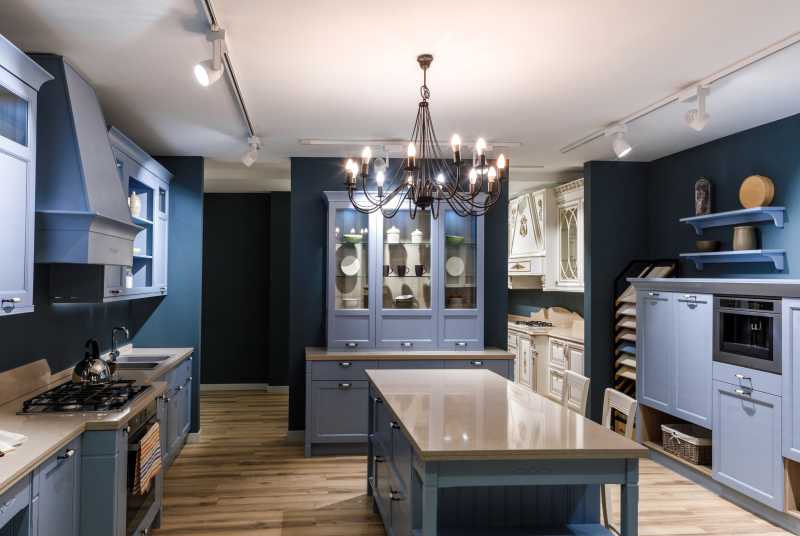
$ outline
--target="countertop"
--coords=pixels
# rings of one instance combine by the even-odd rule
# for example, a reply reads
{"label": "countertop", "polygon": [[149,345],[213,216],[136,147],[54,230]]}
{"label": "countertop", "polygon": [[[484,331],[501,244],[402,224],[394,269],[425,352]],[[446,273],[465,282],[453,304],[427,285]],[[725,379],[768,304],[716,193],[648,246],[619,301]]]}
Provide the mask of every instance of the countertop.
{"label": "countertop", "polygon": [[724,294],[789,298],[800,297],[800,280],[775,278],[771,279],[701,278],[629,278],[628,282],[638,289],[651,290],[716,294]]}
{"label": "countertop", "polygon": [[373,349],[367,350],[334,350],[317,347],[307,347],[305,354],[306,361],[336,361],[344,359],[353,361],[362,360],[452,360],[476,359],[489,360],[507,360],[514,359],[515,355],[506,351],[495,348],[488,348],[479,351],[461,350],[412,350],[414,351]]}
{"label": "countertop", "polygon": [[[32,381],[31,377],[43,378],[41,371],[42,367],[49,371],[44,360],[0,374],[0,379],[17,382],[30,381],[30,391],[0,406],[0,429],[25,435],[29,438],[22,446],[0,458],[0,495],[27,474],[86,430],[116,430],[126,425],[130,418],[167,390],[167,383],[158,380],[192,353],[193,349],[189,348],[156,349],[152,348],[132,350],[128,347],[123,347],[124,355],[167,355],[171,356],[155,369],[148,371],[120,371],[118,377],[148,384],[152,387],[135,399],[130,407],[121,412],[17,415],[23,401],[39,393],[63,383],[69,379],[69,370],[48,376],[51,381]],[[38,369],[34,375],[27,371]]]}
{"label": "countertop", "polygon": [[451,370],[370,370],[366,373],[384,401],[394,413],[420,457],[425,460],[559,459],[645,458],[649,456],[647,448],[603,427],[547,398],[485,370]]}
{"label": "countertop", "polygon": [[573,322],[570,327],[556,326],[550,328],[534,327],[513,323],[518,320],[532,320],[528,317],[508,314],[508,329],[532,336],[548,336],[583,345],[584,343],[584,326],[583,322]]}

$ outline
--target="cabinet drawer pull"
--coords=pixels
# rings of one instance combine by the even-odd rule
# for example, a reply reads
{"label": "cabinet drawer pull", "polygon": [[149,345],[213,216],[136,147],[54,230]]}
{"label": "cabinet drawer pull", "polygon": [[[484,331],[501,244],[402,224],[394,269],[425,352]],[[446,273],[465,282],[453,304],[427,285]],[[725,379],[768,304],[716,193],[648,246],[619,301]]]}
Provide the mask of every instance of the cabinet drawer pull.
{"label": "cabinet drawer pull", "polygon": [[735,374],[735,377],[741,381],[752,381],[752,378],[748,376],[746,376],[740,373],[736,373],[738,374]]}
{"label": "cabinet drawer pull", "polygon": [[349,342],[345,343],[345,346],[349,348],[355,348],[359,345],[358,344],[357,342]]}
{"label": "cabinet drawer pull", "polygon": [[746,389],[741,389],[737,388],[736,390],[735,388],[735,393],[744,396],[751,396],[752,394],[752,390]]}
{"label": "cabinet drawer pull", "polygon": [[393,429],[400,429],[400,424],[395,421],[390,421],[390,427]]}
{"label": "cabinet drawer pull", "polygon": [[352,366],[352,362],[338,362],[339,366],[343,368],[348,368]]}
{"label": "cabinet drawer pull", "polygon": [[7,509],[11,508],[16,501],[17,497],[13,497],[8,501],[1,506],[0,507],[0,514],[3,514]]}
{"label": "cabinet drawer pull", "polygon": [[22,301],[20,297],[14,297],[10,298],[5,298],[1,300],[0,299],[0,304],[7,304],[5,303],[14,304],[21,303],[21,300]]}
{"label": "cabinet drawer pull", "polygon": [[409,342],[407,341],[406,342],[402,342],[401,341],[400,346],[404,348],[409,348],[413,347],[413,342]]}
{"label": "cabinet drawer pull", "polygon": [[660,296],[660,293],[650,291],[652,292],[648,292],[648,295],[652,297],[656,297]]}
{"label": "cabinet drawer pull", "polygon": [[390,490],[390,500],[393,501],[401,501],[403,498],[399,491],[394,490]]}
{"label": "cabinet drawer pull", "polygon": [[385,462],[385,458],[382,456],[376,456],[375,458],[375,462],[377,463],[381,463]]}
{"label": "cabinet drawer pull", "polygon": [[75,449],[67,449],[63,455],[60,455],[56,458],[59,460],[66,460],[73,457],[75,454]]}
{"label": "cabinet drawer pull", "polygon": [[350,389],[352,385],[351,383],[339,383],[338,385],[339,389],[344,390]]}
{"label": "cabinet drawer pull", "polygon": [[469,362],[473,366],[483,366],[484,364],[485,363],[481,360],[474,360]]}
{"label": "cabinet drawer pull", "polygon": [[114,289],[110,291],[111,294],[116,295],[120,294],[120,291],[118,290]]}
{"label": "cabinet drawer pull", "polygon": [[176,387],[176,391],[181,391],[185,388],[184,387],[183,385]]}
{"label": "cabinet drawer pull", "polygon": [[125,434],[129,434],[131,432],[131,428],[130,426],[126,426],[123,430],[123,431]]}
{"label": "cabinet drawer pull", "polygon": [[463,348],[467,347],[467,342],[463,341],[459,341],[454,344],[456,345],[454,346]]}
{"label": "cabinet drawer pull", "polygon": [[375,403],[378,404],[382,404],[383,402],[383,400],[381,398],[377,397],[375,399]]}

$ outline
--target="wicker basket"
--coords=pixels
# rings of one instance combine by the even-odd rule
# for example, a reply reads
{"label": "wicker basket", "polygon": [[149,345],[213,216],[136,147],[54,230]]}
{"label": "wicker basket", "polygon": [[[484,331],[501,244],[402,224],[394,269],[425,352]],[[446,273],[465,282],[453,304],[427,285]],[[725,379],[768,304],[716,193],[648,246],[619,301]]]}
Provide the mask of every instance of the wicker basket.
{"label": "wicker basket", "polygon": [[711,435],[708,430],[692,424],[676,424],[666,425],[662,424],[662,445],[665,450],[691,463],[698,465],[711,465],[712,457]]}

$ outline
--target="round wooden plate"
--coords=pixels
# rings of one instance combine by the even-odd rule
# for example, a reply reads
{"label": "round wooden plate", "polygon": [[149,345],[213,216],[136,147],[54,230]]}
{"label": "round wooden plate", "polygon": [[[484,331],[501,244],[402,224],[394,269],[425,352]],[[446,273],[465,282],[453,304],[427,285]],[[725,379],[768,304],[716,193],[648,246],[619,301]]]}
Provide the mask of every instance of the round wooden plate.
{"label": "round wooden plate", "polygon": [[774,197],[774,184],[770,178],[762,175],[753,175],[746,178],[741,185],[739,195],[740,201],[743,207],[748,208],[762,207],[770,205]]}

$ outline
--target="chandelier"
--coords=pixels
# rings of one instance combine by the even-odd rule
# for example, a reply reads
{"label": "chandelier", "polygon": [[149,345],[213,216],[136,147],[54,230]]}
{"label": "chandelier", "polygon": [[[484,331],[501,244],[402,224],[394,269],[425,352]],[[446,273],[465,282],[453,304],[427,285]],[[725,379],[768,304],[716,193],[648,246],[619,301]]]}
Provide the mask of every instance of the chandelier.
{"label": "chandelier", "polygon": [[[407,156],[400,165],[396,166],[391,178],[387,178],[388,160],[373,162],[371,147],[364,147],[359,164],[352,158],[348,159],[345,168],[347,189],[351,203],[360,212],[369,214],[381,210],[385,218],[393,218],[408,200],[410,218],[414,219],[418,211],[430,210],[432,217],[438,218],[443,200],[458,216],[483,216],[501,198],[501,185],[507,176],[507,163],[503,154],[499,155],[494,166],[487,161],[485,141],[481,138],[475,141],[470,159],[462,159],[462,143],[457,133],[451,137],[452,157],[445,157],[433,126],[429,105],[430,91],[427,85],[427,71],[433,60],[432,54],[422,54],[416,58],[423,73],[423,83],[420,89],[421,98],[407,150]],[[371,167],[374,177],[374,188],[369,185]]]}

